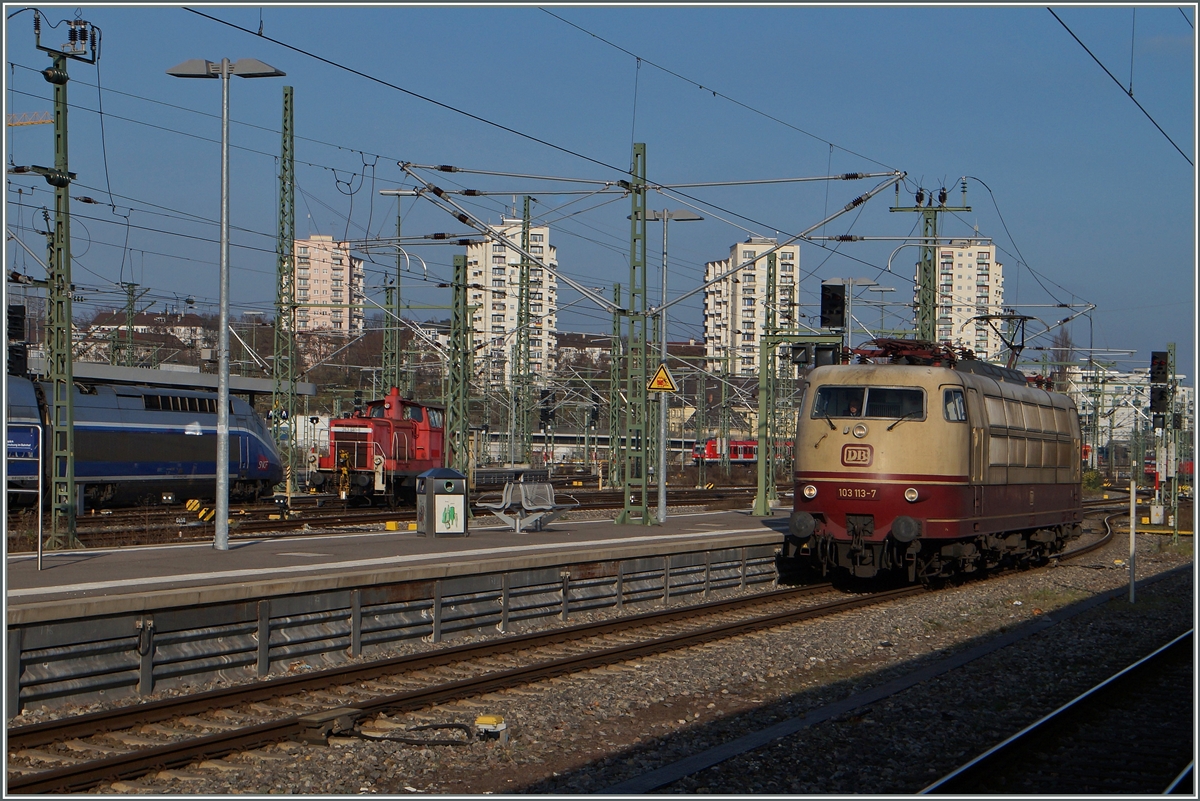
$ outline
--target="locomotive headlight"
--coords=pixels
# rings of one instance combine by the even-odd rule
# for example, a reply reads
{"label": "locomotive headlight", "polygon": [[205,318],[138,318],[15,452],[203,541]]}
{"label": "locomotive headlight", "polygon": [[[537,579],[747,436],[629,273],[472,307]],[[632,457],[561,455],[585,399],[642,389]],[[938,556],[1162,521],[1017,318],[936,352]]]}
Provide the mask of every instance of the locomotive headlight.
{"label": "locomotive headlight", "polygon": [[859,423],[854,426],[852,430],[853,436],[860,439],[866,436],[868,432],[868,428],[865,424]]}
{"label": "locomotive headlight", "polygon": [[802,494],[806,499],[811,500],[816,497],[817,493],[817,489],[814,485],[808,484],[803,487]]}
{"label": "locomotive headlight", "polygon": [[909,487],[904,492],[904,496],[905,500],[911,503],[917,501],[919,497],[918,489]]}

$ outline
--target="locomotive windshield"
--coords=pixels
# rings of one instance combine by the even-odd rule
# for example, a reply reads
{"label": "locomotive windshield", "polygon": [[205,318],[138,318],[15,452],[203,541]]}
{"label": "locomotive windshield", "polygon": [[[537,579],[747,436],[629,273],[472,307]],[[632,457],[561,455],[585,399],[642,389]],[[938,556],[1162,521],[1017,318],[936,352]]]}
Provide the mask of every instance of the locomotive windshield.
{"label": "locomotive windshield", "polygon": [[900,388],[849,386],[827,386],[818,387],[811,414],[816,419],[827,417],[864,417],[890,419],[907,418],[917,420],[924,418],[924,391],[914,388]]}

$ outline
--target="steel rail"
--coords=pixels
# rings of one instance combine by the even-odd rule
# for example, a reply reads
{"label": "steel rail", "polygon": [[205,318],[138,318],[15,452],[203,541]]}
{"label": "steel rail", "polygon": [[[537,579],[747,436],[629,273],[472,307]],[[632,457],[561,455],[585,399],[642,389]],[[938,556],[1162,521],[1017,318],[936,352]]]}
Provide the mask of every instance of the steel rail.
{"label": "steel rail", "polygon": [[[175,520],[182,514],[178,511],[154,511],[148,524],[144,524],[145,512],[105,515],[102,520],[104,528],[80,529],[78,533],[88,547],[114,547],[120,545],[142,544],[138,536],[160,545],[163,541],[188,542],[211,537],[211,529],[191,524],[185,527],[194,531],[180,540],[176,539],[177,532],[185,530]],[[235,523],[230,530],[231,538],[243,538],[264,533],[297,530],[306,525],[328,527],[349,526],[392,521],[415,521],[415,511],[411,509],[324,509],[308,509],[287,519],[274,520],[249,517],[234,517]],[[676,504],[725,502],[750,497],[755,490],[751,487],[728,487],[709,490],[681,489],[676,491]],[[623,497],[620,492],[604,491],[578,492],[583,499],[578,510],[595,511],[620,507]],[[257,509],[248,509],[250,514],[275,514],[275,508],[260,505]],[[10,553],[24,552],[10,548]]]}
{"label": "steel rail", "polygon": [[[628,630],[638,621],[644,626],[709,613],[728,612],[749,601],[759,603],[826,591],[828,584],[646,615],[480,644],[333,671],[339,676],[326,674],[268,681],[256,687],[214,691],[177,702],[171,699],[130,709],[38,724],[9,731],[9,750],[114,730],[119,719],[126,726],[292,693],[371,678],[395,671],[397,665],[414,670],[456,662],[476,656],[489,656],[551,645],[567,640]],[[408,711],[537,681],[813,618],[926,592],[924,587],[909,587],[715,626],[707,629],[616,646],[381,697],[340,710],[354,717]],[[173,767],[285,739],[299,738],[312,727],[304,721],[319,712],[309,712],[228,732],[222,732],[9,779],[8,788],[11,792],[79,791],[102,781],[134,777],[150,770]]]}
{"label": "steel rail", "polygon": [[120,709],[102,711],[8,729],[8,747],[33,747],[64,739],[77,738],[138,724],[227,707],[250,701],[264,700],[286,694],[327,687],[331,684],[368,680],[399,670],[415,671],[466,660],[483,655],[489,656],[617,632],[627,629],[668,623],[704,614],[718,614],[746,607],[803,597],[828,590],[832,585],[824,583],[672,609],[629,616],[614,620],[583,624],[548,631],[509,636],[503,639],[442,648],[433,652],[395,657],[364,664],[333,668],[310,674],[271,679],[248,686],[222,688],[180,698],[169,698]]}
{"label": "steel rail", "polygon": [[1079,716],[1109,703],[1113,694],[1129,687],[1135,680],[1142,681],[1146,676],[1162,669],[1173,660],[1190,655],[1194,638],[1194,629],[1190,629],[1169,642],[1026,727],[997,745],[920,791],[922,795],[947,793],[954,794],[980,792],[979,786],[1003,772],[1002,766],[1017,754],[1030,749],[1044,753],[1044,745],[1036,745],[1041,741],[1055,736],[1061,728],[1071,726]]}

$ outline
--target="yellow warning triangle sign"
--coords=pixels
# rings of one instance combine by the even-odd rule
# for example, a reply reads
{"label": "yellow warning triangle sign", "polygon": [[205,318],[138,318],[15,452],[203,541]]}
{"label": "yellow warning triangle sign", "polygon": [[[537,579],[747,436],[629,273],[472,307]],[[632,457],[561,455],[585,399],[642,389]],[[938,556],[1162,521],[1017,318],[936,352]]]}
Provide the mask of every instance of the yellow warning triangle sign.
{"label": "yellow warning triangle sign", "polygon": [[647,387],[647,391],[652,392],[677,392],[678,388],[665,363],[660,365],[657,371]]}

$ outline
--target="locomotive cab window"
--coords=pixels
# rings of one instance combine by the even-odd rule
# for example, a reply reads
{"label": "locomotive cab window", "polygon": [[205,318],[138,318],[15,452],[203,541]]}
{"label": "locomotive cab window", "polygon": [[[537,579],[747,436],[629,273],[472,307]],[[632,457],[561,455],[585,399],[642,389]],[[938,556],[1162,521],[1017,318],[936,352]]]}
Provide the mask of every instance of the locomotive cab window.
{"label": "locomotive cab window", "polygon": [[854,417],[861,416],[865,392],[865,388],[858,386],[841,387],[837,386],[822,386],[818,389],[814,402],[812,413],[812,418],[833,417]]}
{"label": "locomotive cab window", "polygon": [[945,420],[953,422],[965,422],[967,418],[964,394],[961,389],[945,389],[943,398]]}
{"label": "locomotive cab window", "polygon": [[441,411],[434,409],[429,409],[428,411],[430,426],[434,428],[443,428],[443,414]]}
{"label": "locomotive cab window", "polygon": [[403,419],[421,422],[423,419],[422,409],[418,406],[413,406],[405,405],[403,411]]}
{"label": "locomotive cab window", "polygon": [[818,388],[811,416],[815,418],[830,417],[863,417],[887,419],[924,419],[924,394],[921,389],[906,388],[844,386],[823,386]]}
{"label": "locomotive cab window", "polygon": [[384,408],[382,404],[375,404],[370,407],[369,416],[372,418],[380,418],[384,417]]}

